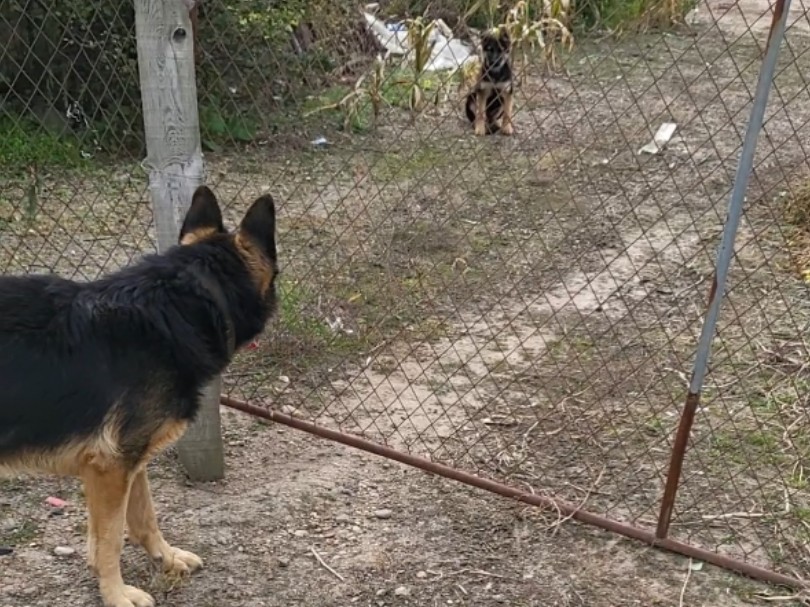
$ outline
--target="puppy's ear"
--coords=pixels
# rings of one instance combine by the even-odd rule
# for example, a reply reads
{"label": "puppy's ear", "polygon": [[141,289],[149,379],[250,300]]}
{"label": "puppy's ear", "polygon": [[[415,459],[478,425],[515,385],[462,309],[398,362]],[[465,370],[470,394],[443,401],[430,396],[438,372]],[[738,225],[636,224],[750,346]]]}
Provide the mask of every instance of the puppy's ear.
{"label": "puppy's ear", "polygon": [[277,262],[277,257],[275,237],[275,206],[273,198],[268,194],[260,197],[251,205],[240,224],[237,236],[238,241],[243,243],[248,242],[258,247],[262,254],[269,260],[273,262]]}
{"label": "puppy's ear", "polygon": [[207,186],[199,186],[194,192],[191,205],[185,217],[179,236],[180,245],[190,245],[217,234],[225,233],[221,211],[216,198],[212,191]]}
{"label": "puppy's ear", "polygon": [[503,50],[507,50],[510,48],[511,40],[507,28],[502,28],[499,33],[498,40],[500,46]]}

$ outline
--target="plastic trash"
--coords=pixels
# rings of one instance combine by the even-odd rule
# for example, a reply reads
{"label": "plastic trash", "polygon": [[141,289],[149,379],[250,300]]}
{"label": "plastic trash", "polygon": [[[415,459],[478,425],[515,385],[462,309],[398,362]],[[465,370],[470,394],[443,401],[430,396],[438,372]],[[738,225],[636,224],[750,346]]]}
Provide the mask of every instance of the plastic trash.
{"label": "plastic trash", "polygon": [[654,155],[660,153],[673,136],[677,127],[676,123],[668,122],[661,124],[654,136],[653,140],[644,145],[638,152],[639,155],[643,153],[652,154]]}
{"label": "plastic trash", "polygon": [[[455,70],[460,68],[467,62],[476,58],[475,50],[471,45],[454,37],[451,29],[440,19],[435,21],[435,26],[431,34],[432,50],[431,55],[425,67],[425,71],[434,71]],[[408,39],[407,26],[401,22],[384,22],[365,10],[363,14],[366,21],[368,30],[372,33],[389,55],[406,56],[411,51]]]}
{"label": "plastic trash", "polygon": [[67,506],[67,502],[60,498],[51,496],[46,498],[45,502],[50,506],[54,508],[64,508]]}

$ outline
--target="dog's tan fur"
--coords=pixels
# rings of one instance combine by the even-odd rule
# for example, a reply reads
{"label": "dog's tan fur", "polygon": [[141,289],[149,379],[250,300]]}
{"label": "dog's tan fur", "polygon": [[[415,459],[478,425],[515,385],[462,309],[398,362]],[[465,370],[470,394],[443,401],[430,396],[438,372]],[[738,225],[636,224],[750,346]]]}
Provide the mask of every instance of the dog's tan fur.
{"label": "dog's tan fur", "polygon": [[254,280],[261,295],[264,296],[272,283],[273,275],[273,267],[254,242],[248,237],[238,232],[235,238],[235,245],[237,250],[242,257]]}
{"label": "dog's tan fur", "polygon": [[510,136],[514,134],[513,117],[513,94],[510,92],[504,95],[504,99],[503,114],[501,124],[501,132],[505,135]]}
{"label": "dog's tan fur", "polygon": [[[123,545],[123,529],[126,522],[131,540],[144,548],[151,558],[162,562],[164,570],[169,574],[180,575],[187,574],[203,566],[202,560],[194,554],[171,546],[164,539],[159,529],[147,477],[146,468],[152,458],[179,439],[186,430],[187,423],[180,421],[167,422],[155,430],[143,458],[132,467],[121,460],[119,421],[114,409],[98,434],[82,441],[77,441],[53,452],[25,453],[15,458],[0,461],[0,476],[11,476],[17,474],[49,474],[78,477],[82,481],[87,505],[87,563],[98,575],[101,594],[106,607],[153,607],[154,601],[148,594],[134,587],[125,585],[120,571],[120,558]],[[147,402],[144,408],[157,404]]]}
{"label": "dog's tan fur", "polygon": [[179,244],[187,246],[191,245],[211,237],[218,233],[214,228],[202,228],[194,231],[191,231],[184,235]]}
{"label": "dog's tan fur", "polygon": [[511,135],[514,133],[513,120],[513,94],[509,87],[512,83],[498,83],[480,82],[475,90],[475,112],[474,131],[477,136],[486,135],[486,104],[489,93],[493,90],[499,90],[503,98],[503,111],[501,117],[498,118],[495,123],[504,135]]}

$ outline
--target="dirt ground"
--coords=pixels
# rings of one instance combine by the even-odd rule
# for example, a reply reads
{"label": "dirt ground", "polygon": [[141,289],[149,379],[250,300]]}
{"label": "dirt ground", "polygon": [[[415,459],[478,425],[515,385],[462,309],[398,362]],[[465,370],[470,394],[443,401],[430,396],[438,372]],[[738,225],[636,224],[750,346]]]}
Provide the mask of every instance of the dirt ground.
{"label": "dirt ground", "polygon": [[[431,110],[413,124],[394,110],[376,132],[351,138],[330,132],[332,147],[244,157],[207,157],[211,183],[228,203],[231,223],[256,193],[269,189],[280,199],[280,249],[285,279],[280,317],[254,350],[239,356],[225,381],[229,392],[402,449],[647,527],[654,526],[669,452],[693,359],[727,202],[770,19],[756,19],[767,7],[750,2],[736,6],[712,0],[698,9],[691,33],[582,43],[568,63],[569,75],[527,75],[518,93],[515,137],[473,139],[450,105]],[[228,477],[220,483],[196,484],[186,481],[171,450],[150,467],[162,524],[167,539],[204,557],[204,572],[177,584],[163,578],[137,549],[125,548],[125,579],[151,592],[161,604],[182,607],[309,605],[717,606],[755,604],[801,604],[790,593],[569,521],[552,511],[530,508],[366,454],[224,409]],[[801,335],[810,318],[806,290],[792,265],[781,205],[807,173],[809,40],[801,2],[791,8],[798,22],[790,31],[760,142],[721,329],[692,441],[672,531],[674,537],[804,578],[810,573],[806,463],[807,350]],[[125,166],[81,183],[45,181],[46,207],[35,228],[1,233],[10,269],[53,269],[82,277],[128,261],[153,244],[146,228],[151,219],[141,177]],[[18,479],[0,483],[0,544],[15,548],[0,560],[0,607],[97,604],[95,583],[84,565],[84,516],[79,488],[73,481]],[[677,122],[677,134],[660,156],[637,155],[662,121]],[[43,503],[49,495],[66,499],[68,507],[57,510]],[[120,200],[133,202],[131,215],[120,214]],[[55,547],[73,548],[75,553],[57,557]]]}

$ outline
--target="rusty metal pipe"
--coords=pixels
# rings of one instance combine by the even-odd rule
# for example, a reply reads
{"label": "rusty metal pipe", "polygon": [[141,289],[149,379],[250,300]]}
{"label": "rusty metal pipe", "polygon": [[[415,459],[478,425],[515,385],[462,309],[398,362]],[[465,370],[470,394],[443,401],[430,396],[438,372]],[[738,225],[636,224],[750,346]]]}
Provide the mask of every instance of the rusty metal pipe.
{"label": "rusty metal pipe", "polygon": [[670,458],[670,463],[656,529],[656,537],[661,540],[667,537],[673,511],[689,437],[708,369],[709,360],[730,266],[734,253],[734,244],[743,210],[745,195],[753,165],[759,133],[762,129],[769,96],[783,39],[791,0],[776,0],[765,53],[760,72],[753,104],[729,201],[727,215],[717,254],[715,272],[710,291],[707,309],[697,349],[687,396]]}
{"label": "rusty metal pipe", "polygon": [[413,455],[404,453],[361,437],[333,430],[313,423],[223,395],[220,400],[222,405],[258,417],[275,422],[421,469],[427,472],[495,493],[530,505],[552,508],[573,519],[689,557],[693,558],[767,582],[799,589],[804,588],[804,583],[800,580],[694,546],[670,539],[658,539],[653,531],[643,529],[629,524],[616,521],[565,502],[526,492],[513,487]]}

